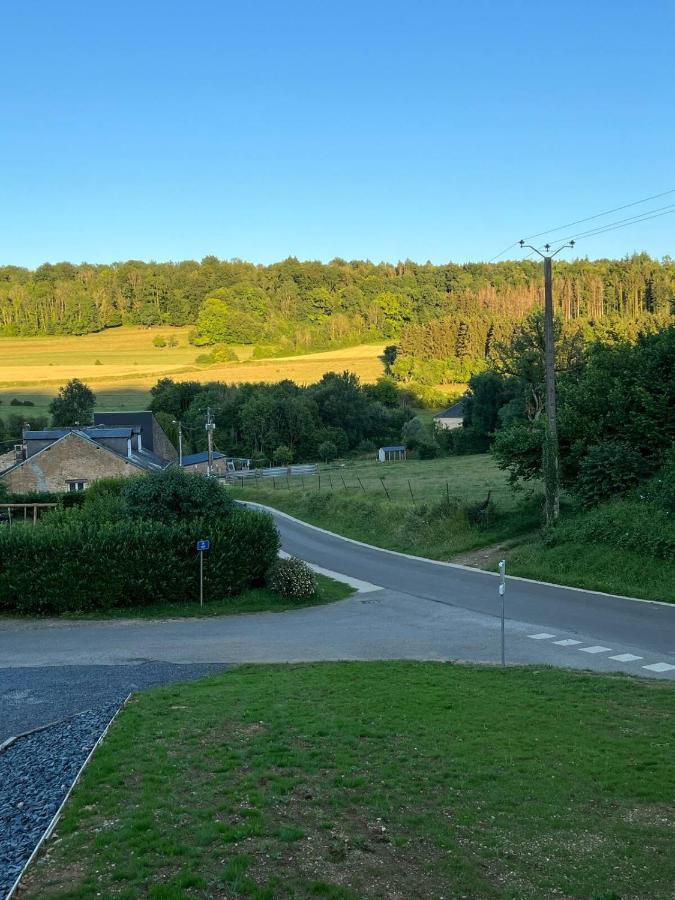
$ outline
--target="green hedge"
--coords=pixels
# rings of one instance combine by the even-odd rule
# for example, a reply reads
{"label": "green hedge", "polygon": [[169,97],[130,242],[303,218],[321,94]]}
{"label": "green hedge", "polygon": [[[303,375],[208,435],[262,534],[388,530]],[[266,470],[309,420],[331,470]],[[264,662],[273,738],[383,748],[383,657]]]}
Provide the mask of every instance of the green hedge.
{"label": "green hedge", "polygon": [[198,558],[195,541],[207,537],[212,544],[204,559],[205,600],[218,599],[264,581],[265,575],[277,557],[279,545],[278,533],[271,517],[265,513],[238,509],[222,520],[161,523],[144,520],[116,520],[95,525],[77,516],[65,517],[52,525],[46,521],[38,526],[17,526],[0,532],[0,613],[53,614],[62,612],[182,601],[198,597]]}

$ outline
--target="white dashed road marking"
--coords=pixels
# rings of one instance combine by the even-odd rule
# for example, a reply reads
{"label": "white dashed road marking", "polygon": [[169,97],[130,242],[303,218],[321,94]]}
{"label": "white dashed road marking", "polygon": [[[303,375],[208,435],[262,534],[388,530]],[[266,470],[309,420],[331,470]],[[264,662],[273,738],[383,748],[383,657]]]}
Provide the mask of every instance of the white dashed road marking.
{"label": "white dashed road marking", "polygon": [[652,671],[661,673],[666,671],[675,670],[675,665],[671,665],[663,662],[658,662],[660,663],[656,663],[643,666],[642,668]]}
{"label": "white dashed road marking", "polygon": [[[551,642],[559,646],[566,647],[576,647],[579,651],[591,654],[612,653],[611,648],[599,645],[585,646],[586,647],[577,646],[584,642],[574,639],[562,639]],[[663,673],[675,670],[675,665],[663,662],[659,662],[642,666],[643,669],[658,673]],[[611,659],[622,663],[635,662],[644,658],[631,653],[621,653],[608,657]],[[545,632],[527,635],[530,638],[536,640],[550,640],[556,635]]]}

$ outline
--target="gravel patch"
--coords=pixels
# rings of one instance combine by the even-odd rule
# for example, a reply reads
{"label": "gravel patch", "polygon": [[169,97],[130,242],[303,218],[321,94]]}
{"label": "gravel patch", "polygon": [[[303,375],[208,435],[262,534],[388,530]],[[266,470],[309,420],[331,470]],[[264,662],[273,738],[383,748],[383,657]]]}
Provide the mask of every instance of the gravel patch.
{"label": "gravel patch", "polygon": [[221,671],[226,667],[222,664],[178,664],[150,661],[139,661],[128,665],[76,665],[0,668],[0,744],[8,738],[86,710],[120,703],[130,693],[143,688],[194,679]]}
{"label": "gravel patch", "polygon": [[65,797],[80,768],[120,704],[113,704],[82,713],[65,721],[18,739],[0,754],[0,832],[2,839],[0,846],[0,897],[6,896]]}

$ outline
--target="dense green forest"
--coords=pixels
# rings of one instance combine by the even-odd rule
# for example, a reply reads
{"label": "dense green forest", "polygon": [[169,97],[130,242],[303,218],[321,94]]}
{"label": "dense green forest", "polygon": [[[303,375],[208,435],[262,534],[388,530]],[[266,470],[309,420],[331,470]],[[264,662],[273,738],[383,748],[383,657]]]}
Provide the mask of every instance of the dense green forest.
{"label": "dense green forest", "polygon": [[[327,264],[292,259],[266,266],[207,257],[200,262],[150,263],[131,261],[106,265],[45,264],[33,271],[11,266],[0,267],[0,335],[81,334],[121,325],[195,325],[191,339],[198,345],[244,343],[259,345],[264,352],[300,352],[373,339],[401,340],[397,375],[407,379],[405,358],[412,355],[431,358],[457,357],[461,364],[450,366],[456,376],[477,367],[468,362],[488,355],[492,341],[509,332],[510,325],[542,302],[542,267],[534,261],[435,265],[407,261],[394,265],[336,259]],[[671,314],[675,297],[675,264],[669,257],[659,262],[643,254],[620,260],[556,261],[554,294],[559,313],[565,320],[639,319],[646,316],[661,320]],[[437,319],[439,324],[423,330]]]}

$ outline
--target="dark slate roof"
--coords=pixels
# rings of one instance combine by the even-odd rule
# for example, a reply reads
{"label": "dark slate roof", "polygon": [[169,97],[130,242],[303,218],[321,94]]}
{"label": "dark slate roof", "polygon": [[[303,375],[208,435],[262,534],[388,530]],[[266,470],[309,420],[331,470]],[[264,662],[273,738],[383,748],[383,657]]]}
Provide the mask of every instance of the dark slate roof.
{"label": "dark slate roof", "polygon": [[138,433],[139,429],[129,426],[124,428],[120,427],[116,428],[104,428],[92,426],[84,427],[60,428],[53,428],[36,431],[29,430],[22,433],[25,440],[57,440],[63,437],[72,431],[89,436],[93,438],[127,438],[131,437],[133,433]]}
{"label": "dark slate roof", "polygon": [[458,418],[463,417],[464,411],[464,401],[460,400],[445,410],[436,414],[433,418]]}
{"label": "dark slate roof", "polygon": [[[208,460],[208,452],[206,451],[184,456],[183,457],[183,467],[205,462]],[[217,451],[214,451],[213,456],[214,459],[221,459],[225,458],[225,455]]]}
{"label": "dark slate roof", "polygon": [[142,429],[142,442],[144,447],[151,451],[154,451],[153,428],[154,417],[152,412],[148,411],[132,411],[128,412],[94,412],[94,421],[95,425],[115,426],[135,426]]}
{"label": "dark slate roof", "polygon": [[170,462],[149,451],[143,450],[141,451],[132,451],[130,458],[122,454],[117,454],[122,458],[129,459],[148,471],[158,471],[167,468],[170,464]]}
{"label": "dark slate roof", "polygon": [[403,451],[406,449],[404,445],[397,445],[393,446],[384,446],[380,448],[381,450],[386,451]]}

